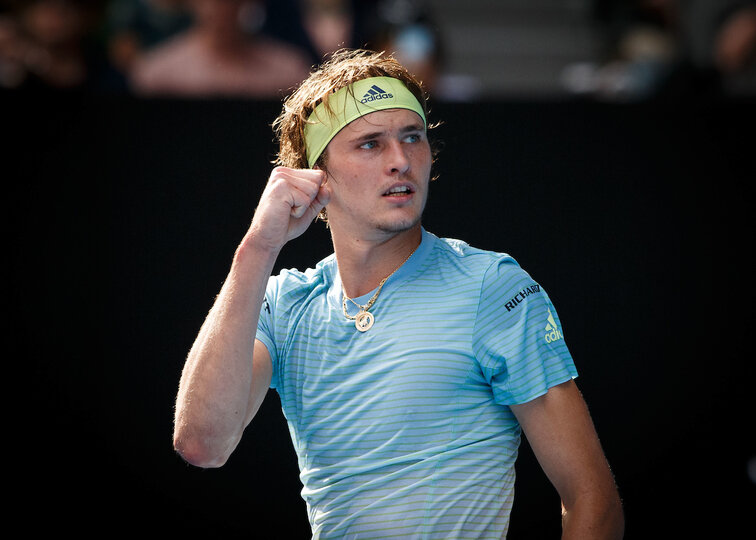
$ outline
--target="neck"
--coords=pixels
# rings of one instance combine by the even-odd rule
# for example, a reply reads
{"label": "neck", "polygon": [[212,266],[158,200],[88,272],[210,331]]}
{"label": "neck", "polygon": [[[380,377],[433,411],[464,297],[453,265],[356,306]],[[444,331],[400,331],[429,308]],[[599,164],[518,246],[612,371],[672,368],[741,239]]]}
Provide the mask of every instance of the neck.
{"label": "neck", "polygon": [[339,234],[332,230],[332,238],[340,276],[345,294],[351,298],[363,296],[377,287],[381,281],[401,266],[406,260],[418,247],[422,238],[421,226],[418,224],[412,229],[385,237],[379,237],[372,239],[358,239],[345,234]]}

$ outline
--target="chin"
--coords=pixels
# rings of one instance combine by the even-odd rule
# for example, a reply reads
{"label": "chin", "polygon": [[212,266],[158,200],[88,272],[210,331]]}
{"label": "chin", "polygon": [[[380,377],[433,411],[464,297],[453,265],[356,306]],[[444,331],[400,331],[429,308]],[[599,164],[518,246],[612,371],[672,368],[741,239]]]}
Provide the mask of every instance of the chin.
{"label": "chin", "polygon": [[387,233],[399,233],[408,231],[416,227],[420,224],[420,217],[419,216],[412,218],[408,218],[394,221],[378,223],[376,227],[380,230]]}

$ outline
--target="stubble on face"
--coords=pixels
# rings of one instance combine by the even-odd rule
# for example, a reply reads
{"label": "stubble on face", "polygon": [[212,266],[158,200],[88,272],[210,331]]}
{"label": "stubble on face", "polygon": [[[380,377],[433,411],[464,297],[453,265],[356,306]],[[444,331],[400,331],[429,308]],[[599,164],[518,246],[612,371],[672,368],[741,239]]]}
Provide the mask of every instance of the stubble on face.
{"label": "stubble on face", "polygon": [[[366,116],[364,120],[352,124],[333,139],[327,148],[321,166],[327,173],[333,196],[328,210],[333,226],[337,219],[346,227],[366,227],[384,234],[395,235],[418,227],[426,204],[430,173],[430,148],[424,134],[419,142],[401,141],[409,167],[405,171],[385,172],[393,166],[389,160],[397,159],[397,166],[402,168],[401,159],[395,154],[384,159],[382,149],[388,152],[397,152],[384,145],[396,144],[396,138],[411,139],[417,131],[415,114],[405,110],[376,112]],[[370,203],[370,193],[380,196],[375,190],[388,189],[397,183],[406,183],[412,190],[411,199],[405,202],[381,200]],[[366,141],[367,149],[361,145]]]}
{"label": "stubble on face", "polygon": [[412,229],[419,225],[421,222],[427,198],[427,191],[423,191],[422,196],[423,200],[419,210],[415,216],[391,221],[378,222],[374,223],[376,229],[382,232],[392,234],[401,233]]}
{"label": "stubble on face", "polygon": [[[368,225],[375,230],[388,235],[394,235],[411,230],[416,227],[421,223],[427,200],[430,173],[424,181],[415,179],[413,175],[410,175],[398,178],[399,181],[410,181],[419,191],[414,191],[414,196],[422,198],[419,208],[413,215],[396,218],[382,218],[382,216],[371,213],[365,213],[362,220],[364,224]],[[329,171],[324,161],[323,168],[327,174],[327,182],[337,185],[349,182],[350,179],[342,178],[339,180]]]}

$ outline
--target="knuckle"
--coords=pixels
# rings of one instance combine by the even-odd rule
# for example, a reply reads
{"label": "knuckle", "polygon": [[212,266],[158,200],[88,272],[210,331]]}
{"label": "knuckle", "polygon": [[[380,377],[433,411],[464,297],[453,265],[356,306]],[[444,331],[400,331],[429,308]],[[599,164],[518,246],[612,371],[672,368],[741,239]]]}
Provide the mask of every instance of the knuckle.
{"label": "knuckle", "polygon": [[289,180],[288,176],[282,171],[278,171],[274,170],[271,174],[268,183],[270,188],[276,190],[280,189],[288,184]]}
{"label": "knuckle", "polygon": [[290,168],[282,166],[277,166],[271,170],[271,178],[283,178],[289,175],[293,172]]}

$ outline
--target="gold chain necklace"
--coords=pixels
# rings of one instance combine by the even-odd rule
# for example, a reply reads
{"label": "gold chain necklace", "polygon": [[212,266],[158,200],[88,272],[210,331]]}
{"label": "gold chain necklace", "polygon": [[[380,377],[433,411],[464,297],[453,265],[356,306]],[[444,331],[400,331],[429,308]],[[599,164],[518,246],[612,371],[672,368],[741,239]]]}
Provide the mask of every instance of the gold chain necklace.
{"label": "gold chain necklace", "polygon": [[[381,281],[376,291],[366,304],[361,305],[348,297],[343,293],[342,307],[345,317],[350,320],[354,320],[356,329],[361,332],[365,332],[373,326],[375,319],[374,315],[368,311],[373,305],[377,299],[385,283],[397,270],[403,266],[416,250],[416,247],[403,262],[390,274]],[[347,307],[347,301],[349,301],[359,308],[357,315],[352,316],[348,314]]]}

